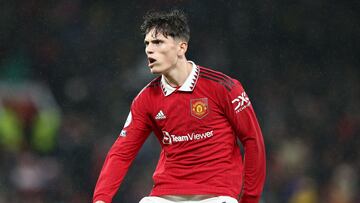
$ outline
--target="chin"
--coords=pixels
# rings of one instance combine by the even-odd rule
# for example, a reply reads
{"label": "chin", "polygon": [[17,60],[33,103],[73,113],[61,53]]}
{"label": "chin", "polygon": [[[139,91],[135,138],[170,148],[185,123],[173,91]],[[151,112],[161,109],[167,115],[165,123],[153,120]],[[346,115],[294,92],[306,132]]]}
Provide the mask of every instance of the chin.
{"label": "chin", "polygon": [[155,68],[151,68],[150,71],[152,74],[160,74],[163,73]]}
{"label": "chin", "polygon": [[163,68],[157,66],[153,66],[155,67],[150,68],[150,72],[153,74],[162,74],[164,72]]}

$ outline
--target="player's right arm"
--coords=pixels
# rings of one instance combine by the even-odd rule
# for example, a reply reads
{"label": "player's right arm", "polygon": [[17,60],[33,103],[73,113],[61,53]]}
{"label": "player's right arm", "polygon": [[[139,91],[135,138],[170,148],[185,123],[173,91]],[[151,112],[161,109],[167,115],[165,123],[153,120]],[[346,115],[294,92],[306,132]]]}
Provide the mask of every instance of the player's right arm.
{"label": "player's right arm", "polygon": [[110,203],[112,199],[119,187],[132,162],[151,131],[151,122],[148,116],[146,107],[148,106],[142,97],[138,96],[133,101],[129,115],[123,129],[115,142],[109,151],[107,155],[95,187],[93,198],[93,203]]}

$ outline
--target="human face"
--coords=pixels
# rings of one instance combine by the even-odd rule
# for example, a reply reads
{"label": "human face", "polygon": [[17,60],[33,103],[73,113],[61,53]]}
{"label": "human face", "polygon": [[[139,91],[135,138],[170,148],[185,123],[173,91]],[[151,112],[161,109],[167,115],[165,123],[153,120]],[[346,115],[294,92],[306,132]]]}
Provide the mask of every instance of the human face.
{"label": "human face", "polygon": [[148,66],[150,69],[151,73],[156,74],[165,74],[173,68],[175,68],[179,58],[181,55],[180,44],[179,40],[177,40],[170,36],[165,37],[162,33],[158,32],[155,36],[155,29],[152,29],[146,34],[144,42],[146,47],[145,50],[147,56],[148,62]]}

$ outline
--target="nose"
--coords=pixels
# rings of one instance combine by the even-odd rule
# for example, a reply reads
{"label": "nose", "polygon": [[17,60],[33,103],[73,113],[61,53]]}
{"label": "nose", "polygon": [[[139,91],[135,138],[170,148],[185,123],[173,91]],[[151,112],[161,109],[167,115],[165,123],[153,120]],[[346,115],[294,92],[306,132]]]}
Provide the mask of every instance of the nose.
{"label": "nose", "polygon": [[153,52],[152,45],[150,44],[148,44],[145,49],[145,53],[148,54],[152,54]]}

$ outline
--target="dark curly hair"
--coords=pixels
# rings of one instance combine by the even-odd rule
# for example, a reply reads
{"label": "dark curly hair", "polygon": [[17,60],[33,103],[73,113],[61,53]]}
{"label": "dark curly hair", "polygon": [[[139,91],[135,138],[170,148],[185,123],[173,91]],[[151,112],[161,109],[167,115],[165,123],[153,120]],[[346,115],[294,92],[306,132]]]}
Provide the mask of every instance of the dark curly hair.
{"label": "dark curly hair", "polygon": [[188,24],[186,15],[182,11],[178,10],[172,10],[168,12],[161,12],[151,11],[147,13],[144,17],[144,21],[140,28],[141,32],[145,35],[149,32],[154,28],[155,30],[155,37],[159,33],[163,34],[165,37],[170,36],[174,38],[180,38],[188,42],[190,38],[190,30]]}

